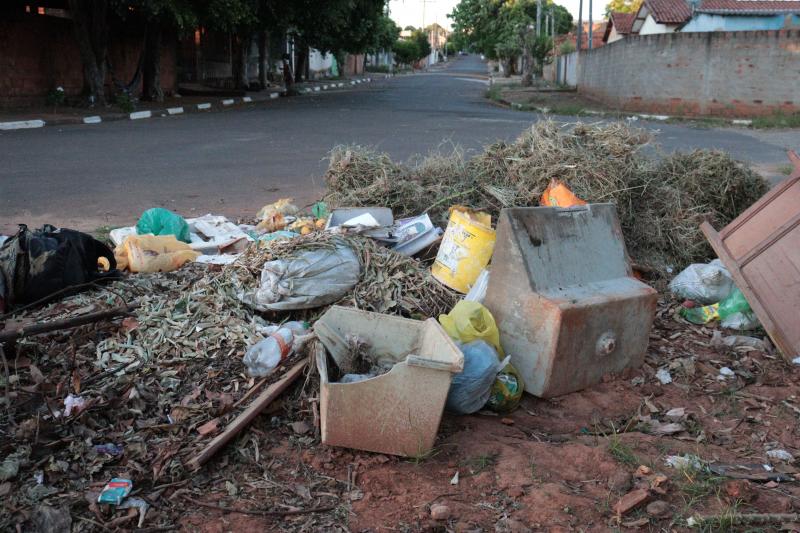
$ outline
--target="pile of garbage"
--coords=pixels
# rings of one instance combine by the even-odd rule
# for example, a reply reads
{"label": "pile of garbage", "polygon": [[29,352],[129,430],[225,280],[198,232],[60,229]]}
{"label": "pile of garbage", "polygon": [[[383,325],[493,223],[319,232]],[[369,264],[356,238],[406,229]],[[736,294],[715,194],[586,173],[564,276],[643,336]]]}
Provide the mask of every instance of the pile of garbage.
{"label": "pile of garbage", "polygon": [[539,121],[512,143],[501,142],[486,147],[483,152],[467,160],[458,148],[420,158],[409,166],[393,163],[387,154],[357,146],[337,147],[331,153],[326,179],[328,190],[325,200],[331,206],[387,206],[403,217],[426,212],[436,224],[445,224],[452,203],[487,212],[496,218],[502,208],[538,205],[541,195],[554,179],[562,182],[585,202],[615,202],[630,255],[636,264],[648,267],[667,279],[690,263],[709,261],[714,255],[698,225],[708,219],[716,228],[726,225],[768,190],[768,184],[762,177],[723,151],[697,150],[687,153],[661,154],[646,131],[620,123],[559,125],[551,121]]}
{"label": "pile of garbage", "polygon": [[[24,227],[0,246],[0,354],[3,360],[7,429],[1,440],[0,490],[22,514],[0,518],[0,529],[32,520],[29,510],[56,493],[83,502],[82,519],[109,529],[138,517],[139,528],[165,487],[192,486],[189,503],[203,490],[196,473],[217,456],[224,465],[241,460],[226,448],[303,375],[305,386],[292,388],[286,411],[313,413],[314,425],[296,431],[311,442],[403,456],[422,457],[434,448],[442,413],[512,412],[525,391],[545,399],[588,387],[611,375],[642,364],[656,310],[657,292],[634,275],[619,227],[635,254],[651,253],[679,264],[703,251],[670,251],[695,239],[695,230],[658,247],[639,225],[675,231],[674,213],[732,219],[762,185],[739,165],[708,152],[673,156],[656,165],[638,154],[647,137],[624,126],[576,126],[564,132],[547,123],[537,126],[512,145],[496,145],[467,163],[459,153],[445,160],[430,158],[411,170],[397,166],[384,156],[353,149],[335,151],[328,174],[329,196],[304,212],[286,198],[264,206],[253,219],[239,224],[217,214],[188,219],[160,207],[145,211],[136,225],[111,231],[114,248],[84,233],[47,226],[33,232]],[[719,318],[723,327],[752,331],[760,324],[725,263],[691,264],[668,287],[684,302],[678,319],[702,325]],[[173,494],[159,503],[177,516],[185,502]],[[670,180],[677,172],[694,175],[687,183]],[[153,527],[168,527],[160,513]],[[657,379],[672,379],[665,367]],[[665,194],[658,204],[650,195]]]}

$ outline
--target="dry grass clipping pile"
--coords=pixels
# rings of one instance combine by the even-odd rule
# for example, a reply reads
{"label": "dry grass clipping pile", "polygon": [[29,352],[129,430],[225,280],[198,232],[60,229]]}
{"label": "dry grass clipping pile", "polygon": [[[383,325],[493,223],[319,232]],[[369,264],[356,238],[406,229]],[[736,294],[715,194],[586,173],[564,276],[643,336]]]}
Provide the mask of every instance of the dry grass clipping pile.
{"label": "dry grass clipping pile", "polygon": [[396,165],[386,154],[359,147],[337,147],[332,152],[326,178],[328,190],[325,200],[332,206],[384,206],[392,208],[397,218],[428,212],[435,224],[446,225],[449,207],[456,203],[490,212],[495,219],[503,207],[536,206],[543,191],[553,178],[564,181],[576,195],[590,202],[612,202],[616,204],[629,252],[636,263],[648,266],[663,274],[680,269],[690,263],[711,258],[712,252],[699,228],[699,223],[706,218],[719,227],[727,223],[766,192],[768,185],[765,180],[724,152],[703,150],[650,158],[642,149],[653,141],[646,131],[629,127],[623,123],[558,125],[551,121],[539,121],[512,143],[495,143],[473,158],[466,161],[461,150],[432,154],[409,165]]}
{"label": "dry grass clipping pile", "polygon": [[[355,251],[361,263],[361,274],[358,285],[337,304],[365,310],[421,319],[438,316],[450,311],[461,295],[437,282],[431,275],[427,265],[381,246],[371,238],[356,236],[337,236],[327,232],[311,234],[290,239],[270,241],[249,247],[239,259],[223,271],[225,278],[231,280],[238,290],[255,288],[259,282],[262,268],[265,262],[291,257],[300,252],[345,244]],[[323,308],[300,312],[292,312],[293,317],[312,320],[324,312]]]}

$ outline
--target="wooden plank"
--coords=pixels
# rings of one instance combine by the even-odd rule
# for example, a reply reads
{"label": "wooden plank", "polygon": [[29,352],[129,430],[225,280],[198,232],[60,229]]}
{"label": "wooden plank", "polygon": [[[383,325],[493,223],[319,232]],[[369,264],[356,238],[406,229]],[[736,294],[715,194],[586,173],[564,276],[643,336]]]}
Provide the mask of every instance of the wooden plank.
{"label": "wooden plank", "polygon": [[795,185],[800,179],[800,175],[793,174],[771,189],[755,203],[748,208],[727,226],[719,232],[723,241],[754,217],[768,207],[773,201],[784,193],[788,189]]}
{"label": "wooden plank", "polygon": [[739,267],[742,269],[754,259],[777,242],[788,233],[800,224],[800,211],[787,222],[780,227],[764,240],[759,243],[749,252],[739,260]]}
{"label": "wooden plank", "polygon": [[753,310],[770,337],[789,362],[795,349],[791,345],[774,318],[758,297],[746,277],[742,272],[737,261],[732,257],[717,231],[706,221],[701,224],[701,229],[720,260],[728,269],[736,285],[742,292]]}
{"label": "wooden plank", "polygon": [[251,405],[231,422],[221,434],[216,437],[197,455],[186,464],[193,469],[198,469],[218,451],[251,423],[253,419],[257,416],[292,383],[303,373],[308,363],[308,359],[304,358],[284,374],[280,380],[272,384],[254,400]]}

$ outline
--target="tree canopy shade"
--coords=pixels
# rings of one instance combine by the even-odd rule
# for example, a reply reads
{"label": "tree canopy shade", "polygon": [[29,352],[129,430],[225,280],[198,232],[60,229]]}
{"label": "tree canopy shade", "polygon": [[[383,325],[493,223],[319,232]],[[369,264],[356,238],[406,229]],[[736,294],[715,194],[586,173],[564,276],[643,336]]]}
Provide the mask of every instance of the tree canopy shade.
{"label": "tree canopy shade", "polygon": [[400,30],[385,13],[386,0],[68,0],[83,64],[86,90],[91,100],[100,104],[105,104],[104,84],[106,73],[108,43],[115,37],[110,29],[113,17],[125,22],[138,21],[143,29],[145,46],[143,51],[144,75],[143,97],[157,99],[162,97],[159,75],[160,49],[164,30],[188,31],[199,25],[207,29],[234,34],[238,49],[237,62],[241,85],[247,81],[243,73],[249,48],[254,36],[259,36],[259,50],[263,50],[266,31],[281,35],[291,33],[302,51],[312,47],[324,52],[343,53],[358,53],[380,49],[392,49]]}
{"label": "tree canopy shade", "polygon": [[[469,47],[493,59],[505,57],[514,50],[517,55],[521,51],[520,31],[536,22],[537,0],[462,0],[448,16],[453,22],[454,41],[462,48]],[[560,34],[568,33],[573,27],[572,15],[562,6],[554,4],[552,0],[544,0],[543,14],[552,14],[554,19],[555,33]]]}

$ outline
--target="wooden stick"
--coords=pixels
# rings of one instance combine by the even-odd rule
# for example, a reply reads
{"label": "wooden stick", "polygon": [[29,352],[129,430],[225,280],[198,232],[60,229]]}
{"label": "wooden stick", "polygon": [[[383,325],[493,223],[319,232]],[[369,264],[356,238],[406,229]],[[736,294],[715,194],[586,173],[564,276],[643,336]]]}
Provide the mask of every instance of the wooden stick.
{"label": "wooden stick", "polygon": [[210,459],[213,455],[252,422],[255,417],[259,414],[291,384],[302,374],[308,363],[308,359],[304,358],[284,374],[280,380],[272,384],[263,392],[239,415],[231,422],[221,434],[216,437],[197,455],[187,463],[190,468],[197,469]]}
{"label": "wooden stick", "polygon": [[232,508],[201,502],[188,496],[183,497],[191,503],[198,506],[230,513],[235,513],[259,516],[284,516],[324,512],[334,510],[337,506],[328,506],[314,507],[305,509],[287,510],[267,510],[263,511]]}
{"label": "wooden stick", "polygon": [[268,377],[266,377],[255,383],[251,389],[246,392],[240,399],[233,404],[234,409],[240,405],[245,402],[257,392],[267,383]]}
{"label": "wooden stick", "polygon": [[737,524],[766,524],[778,522],[784,523],[788,523],[800,521],[800,513],[790,513],[786,514],[776,513],[757,513],[745,514],[733,513],[729,515],[725,514],[721,515],[699,516],[701,515],[691,517],[695,524],[702,524],[708,522],[725,522],[732,525]]}
{"label": "wooden stick", "polygon": [[87,324],[128,315],[134,310],[140,306],[137,302],[130,305],[82,315],[62,320],[39,323],[8,330],[0,331],[0,343],[11,341],[23,337],[67,329]]}

